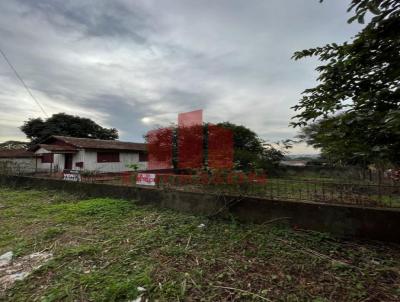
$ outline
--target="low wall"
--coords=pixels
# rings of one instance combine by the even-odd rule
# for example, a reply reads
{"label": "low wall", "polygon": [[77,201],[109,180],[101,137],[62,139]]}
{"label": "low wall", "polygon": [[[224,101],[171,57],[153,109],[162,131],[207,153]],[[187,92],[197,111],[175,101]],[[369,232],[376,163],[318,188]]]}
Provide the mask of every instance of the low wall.
{"label": "low wall", "polygon": [[261,223],[277,219],[281,219],[289,222],[291,226],[300,228],[326,232],[342,237],[358,237],[400,243],[400,209],[369,208],[356,206],[333,205],[320,203],[281,201],[250,197],[224,196],[214,194],[164,190],[153,188],[144,188],[101,184],[70,182],[61,180],[14,176],[0,176],[0,185],[15,187],[25,187],[61,190],[89,197],[109,197],[135,200],[143,204],[153,204],[158,206],[201,215],[226,217],[233,214],[239,221]]}

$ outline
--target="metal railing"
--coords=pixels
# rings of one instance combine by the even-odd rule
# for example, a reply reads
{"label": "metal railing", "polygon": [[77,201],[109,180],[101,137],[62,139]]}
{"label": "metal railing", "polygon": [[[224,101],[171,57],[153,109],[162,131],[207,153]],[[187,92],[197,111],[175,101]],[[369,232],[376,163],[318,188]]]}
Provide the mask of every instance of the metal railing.
{"label": "metal railing", "polygon": [[[236,195],[260,197],[272,200],[305,201],[310,202],[319,202],[333,204],[342,204],[375,207],[381,207],[400,208],[400,183],[395,185],[355,183],[345,182],[313,180],[302,180],[275,178],[271,178],[264,182],[246,182],[239,184],[215,184],[211,183],[207,184],[178,182],[179,180],[166,183],[158,182],[157,187],[167,190],[170,189],[197,192],[203,192],[221,194],[231,194]],[[113,176],[107,175],[102,178],[82,179],[86,181],[101,183],[108,183],[116,185],[121,185],[136,186],[135,178],[135,174],[128,174],[124,175]]]}
{"label": "metal railing", "polygon": [[[306,180],[275,178],[270,178],[263,182],[245,182],[237,184],[193,183],[179,182],[180,175],[170,175],[177,180],[166,183],[158,182],[156,186],[161,189],[168,190],[172,189],[185,191],[235,195],[260,197],[269,200],[279,200],[296,201],[317,202],[333,204],[341,204],[374,207],[400,208],[400,183],[396,182],[394,185],[382,184],[368,184],[356,182],[323,181],[318,179],[314,180]],[[80,181],[85,182],[129,186],[136,186],[136,173],[108,174],[104,173],[96,174],[81,175]],[[39,174],[38,177],[45,177],[62,179],[62,174]]]}
{"label": "metal railing", "polygon": [[262,195],[271,199],[278,199],[300,201],[304,201],[319,202],[337,204],[347,204],[378,207],[400,207],[400,185],[369,184],[351,183],[324,181],[274,179],[270,179],[264,187],[260,188],[253,188],[249,190],[254,192],[258,195]]}

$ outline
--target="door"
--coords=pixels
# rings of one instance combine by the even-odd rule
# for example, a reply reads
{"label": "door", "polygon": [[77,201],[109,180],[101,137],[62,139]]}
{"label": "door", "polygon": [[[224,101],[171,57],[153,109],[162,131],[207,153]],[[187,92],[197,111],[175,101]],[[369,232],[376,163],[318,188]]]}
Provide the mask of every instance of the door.
{"label": "door", "polygon": [[64,155],[65,157],[65,162],[64,169],[67,170],[71,170],[72,168],[72,156],[74,155],[70,154],[66,154]]}

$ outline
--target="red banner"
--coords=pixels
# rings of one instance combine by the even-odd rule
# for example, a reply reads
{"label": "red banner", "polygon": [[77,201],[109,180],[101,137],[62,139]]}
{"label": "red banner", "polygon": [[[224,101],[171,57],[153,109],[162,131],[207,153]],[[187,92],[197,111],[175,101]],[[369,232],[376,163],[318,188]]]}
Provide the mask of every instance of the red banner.
{"label": "red banner", "polygon": [[148,161],[148,170],[168,169],[172,168],[172,161],[173,139],[173,132],[171,128],[163,128],[150,131],[147,134]]}
{"label": "red banner", "polygon": [[192,169],[201,168],[203,165],[203,127],[202,110],[195,111],[184,113],[179,114],[178,119],[178,168],[183,169]]}
{"label": "red banner", "polygon": [[208,129],[208,165],[210,168],[221,169],[233,169],[233,134],[231,130],[218,126],[209,124]]}

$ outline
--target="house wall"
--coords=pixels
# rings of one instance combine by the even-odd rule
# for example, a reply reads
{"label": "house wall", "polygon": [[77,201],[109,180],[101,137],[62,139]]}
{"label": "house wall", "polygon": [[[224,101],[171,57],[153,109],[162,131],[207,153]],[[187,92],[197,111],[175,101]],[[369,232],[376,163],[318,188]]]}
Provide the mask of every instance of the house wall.
{"label": "house wall", "polygon": [[[86,169],[85,156],[85,150],[80,150],[75,154],[73,154],[72,163],[72,169],[75,170],[81,170]],[[76,166],[77,161],[78,162],[84,162],[84,166],[83,169],[79,167]]]}
{"label": "house wall", "polygon": [[[49,163],[42,163],[41,159],[39,157],[37,160],[37,167],[38,171],[50,171],[51,167],[53,167],[53,171],[55,172],[62,171],[64,168],[64,164],[65,160],[63,154],[54,154],[54,159],[53,164]],[[40,148],[35,153],[35,154],[52,153],[47,150]]]}
{"label": "house wall", "polygon": [[120,162],[98,163],[97,160],[97,151],[85,150],[83,154],[84,162],[84,170],[88,170],[102,172],[115,172],[130,171],[134,170],[125,166],[136,163],[140,169],[145,169],[147,164],[143,162],[139,162],[139,152],[120,152]]}
{"label": "house wall", "polygon": [[31,173],[35,171],[35,158],[0,158],[0,172],[19,173]]}
{"label": "house wall", "polygon": [[[113,173],[125,171],[133,171],[133,169],[125,166],[135,163],[137,164],[139,170],[145,170],[147,167],[147,162],[139,162],[139,152],[120,152],[120,162],[100,163],[97,162],[97,151],[91,150],[80,150],[75,154],[73,154],[72,161],[72,170],[85,170],[101,172],[113,172]],[[64,154],[54,154],[54,159],[52,167],[55,172],[59,171],[63,171],[65,163],[65,158]],[[51,167],[51,163],[42,163],[40,158],[38,158],[37,163],[37,167],[38,171],[50,171]],[[34,154],[52,153],[47,150],[40,148]],[[76,162],[83,162],[84,164],[83,169],[76,166]],[[33,167],[35,167],[35,159],[33,159]]]}

